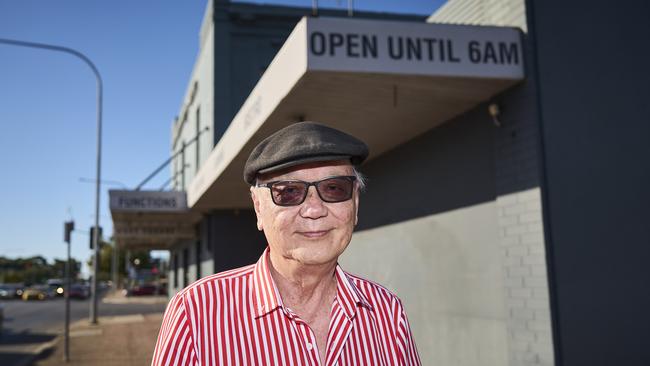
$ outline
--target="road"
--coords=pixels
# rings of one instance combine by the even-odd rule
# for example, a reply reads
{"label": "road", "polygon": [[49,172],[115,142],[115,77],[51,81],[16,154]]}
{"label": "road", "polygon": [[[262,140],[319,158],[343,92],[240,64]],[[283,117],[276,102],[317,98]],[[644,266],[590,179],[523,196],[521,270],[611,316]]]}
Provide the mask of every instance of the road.
{"label": "road", "polygon": [[[0,342],[0,365],[5,366],[21,365],[45,343],[52,341],[57,335],[62,333],[64,328],[64,317],[65,305],[63,297],[50,300],[40,301],[0,300],[0,304],[4,309],[4,322]],[[164,311],[165,303],[113,303],[99,302],[98,307],[99,317],[106,316],[126,315],[133,314],[146,314]],[[90,300],[71,300],[71,322],[88,319]]]}

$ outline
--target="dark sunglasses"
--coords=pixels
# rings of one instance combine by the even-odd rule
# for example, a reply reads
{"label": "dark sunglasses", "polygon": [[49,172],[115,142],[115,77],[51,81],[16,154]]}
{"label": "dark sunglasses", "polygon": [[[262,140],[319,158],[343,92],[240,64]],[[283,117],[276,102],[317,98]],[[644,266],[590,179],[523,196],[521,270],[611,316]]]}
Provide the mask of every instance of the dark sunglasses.
{"label": "dark sunglasses", "polygon": [[294,206],[302,204],[306,198],[310,186],[314,185],[319,196],[324,202],[333,203],[346,201],[351,199],[356,178],[355,176],[336,176],[313,182],[308,182],[296,180],[282,181],[274,181],[256,185],[259,187],[265,187],[270,189],[271,196],[274,203],[279,206]]}

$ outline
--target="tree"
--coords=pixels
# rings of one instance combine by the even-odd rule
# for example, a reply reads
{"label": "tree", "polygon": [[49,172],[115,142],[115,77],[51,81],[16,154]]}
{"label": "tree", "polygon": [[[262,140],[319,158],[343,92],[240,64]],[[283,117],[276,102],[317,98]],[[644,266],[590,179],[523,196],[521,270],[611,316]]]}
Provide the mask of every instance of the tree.
{"label": "tree", "polygon": [[[27,285],[33,284],[44,283],[47,279],[54,278],[63,278],[65,271],[65,260],[55,259],[53,264],[49,264],[45,258],[41,256],[33,256],[35,257],[11,259],[0,256],[0,282],[13,283],[23,282]],[[73,279],[77,276],[80,270],[80,263],[71,257],[71,272]]]}

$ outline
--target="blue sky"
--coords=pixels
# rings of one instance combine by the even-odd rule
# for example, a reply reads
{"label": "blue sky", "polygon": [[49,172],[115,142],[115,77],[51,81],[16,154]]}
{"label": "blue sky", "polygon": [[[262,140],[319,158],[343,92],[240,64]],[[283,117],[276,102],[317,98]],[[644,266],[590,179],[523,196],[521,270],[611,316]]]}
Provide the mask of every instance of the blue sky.
{"label": "blue sky", "polygon": [[[170,124],[178,112],[198,49],[198,33],[207,1],[134,0],[70,0],[48,1],[22,0],[18,1],[0,1],[0,38],[55,44],[76,49],[91,59],[100,71],[104,84],[103,142],[102,179],[111,181],[102,186],[100,222],[107,234],[112,232],[107,200],[109,188],[134,187],[169,156]],[[94,184],[79,179],[95,177],[95,131],[96,111],[95,80],[91,71],[82,61],[63,53],[30,49],[0,44],[0,190],[2,194],[0,209],[0,255],[14,258],[41,254],[49,259],[64,258],[63,221],[73,218],[79,230],[73,234],[72,256],[84,261],[89,257],[87,229],[93,224],[94,206]],[[445,0],[355,0],[355,9],[420,14],[431,14]],[[250,0],[249,2],[311,7],[312,0]],[[347,8],[347,0],[319,0],[320,7]],[[158,189],[170,175],[167,169],[146,187]]]}

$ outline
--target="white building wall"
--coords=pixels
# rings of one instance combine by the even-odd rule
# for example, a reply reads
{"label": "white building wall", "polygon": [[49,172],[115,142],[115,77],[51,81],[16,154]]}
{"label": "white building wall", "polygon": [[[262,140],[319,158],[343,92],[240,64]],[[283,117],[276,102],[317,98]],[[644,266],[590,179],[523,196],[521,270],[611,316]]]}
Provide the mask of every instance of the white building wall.
{"label": "white building wall", "polygon": [[427,22],[478,25],[485,25],[508,26],[518,27],[525,31],[527,31],[524,0],[449,0],[427,19]]}
{"label": "white building wall", "polygon": [[[530,189],[497,196],[499,238],[502,257],[506,301],[509,349],[508,365],[553,365],[554,363],[545,251],[540,189],[537,187]],[[428,22],[505,26],[516,26],[527,32],[524,0],[450,0],[427,19]],[[498,158],[501,170],[514,171],[513,166],[518,164],[530,170],[534,170],[536,165],[536,141],[533,133],[534,125],[524,125],[519,132],[522,142],[513,150],[514,145],[502,150],[501,154]]]}
{"label": "white building wall", "polygon": [[192,179],[211,151],[214,145],[213,133],[214,115],[214,30],[212,18],[211,3],[209,0],[199,37],[200,47],[179,115],[172,125],[172,153],[177,152],[181,150],[183,142],[189,143],[201,130],[208,129],[200,134],[198,145],[198,167],[197,163],[197,144],[193,143],[185,149],[185,175],[184,179],[185,187],[182,187],[182,173],[183,165],[180,155],[172,164],[173,187],[184,190]]}
{"label": "white building wall", "polygon": [[487,366],[500,366],[508,364],[508,341],[506,309],[497,218],[497,206],[494,201],[401,222],[355,233],[351,243],[340,261],[344,269],[361,276],[378,282],[397,294],[403,300],[421,358],[424,365]]}
{"label": "white building wall", "polygon": [[202,262],[201,263],[201,277],[204,277],[211,274],[215,273],[214,268],[214,262],[212,258],[211,257],[209,258],[203,258]]}
{"label": "white building wall", "polygon": [[189,268],[188,285],[196,281],[198,277],[198,272],[197,251],[197,247],[196,242],[189,242],[186,247],[189,248]]}
{"label": "white building wall", "polygon": [[550,317],[550,311],[546,265],[540,188],[536,188],[500,196],[497,201],[500,231],[501,252],[503,256],[503,272],[506,291],[506,305],[508,317],[508,335],[511,351],[509,365],[553,365],[554,361]]}

